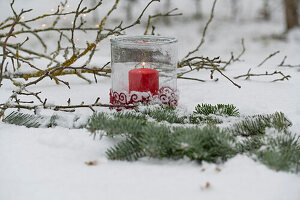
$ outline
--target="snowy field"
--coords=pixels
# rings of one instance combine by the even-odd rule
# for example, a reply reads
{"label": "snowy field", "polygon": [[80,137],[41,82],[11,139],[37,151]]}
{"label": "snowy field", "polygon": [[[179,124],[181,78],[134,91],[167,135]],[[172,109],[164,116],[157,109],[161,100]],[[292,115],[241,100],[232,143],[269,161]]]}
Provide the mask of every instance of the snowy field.
{"label": "snowy field", "polygon": [[[142,159],[136,162],[113,161],[106,159],[105,150],[112,145],[112,141],[104,137],[100,140],[94,139],[86,129],[71,129],[73,117],[80,116],[79,123],[84,121],[93,113],[87,109],[80,109],[73,113],[57,112],[66,120],[54,128],[28,128],[0,122],[0,200],[35,200],[128,199],[132,200],[137,199],[197,199],[216,200],[221,199],[268,200],[300,200],[300,174],[274,171],[244,155],[239,155],[220,165],[205,163],[201,165],[187,160],[172,161],[168,160]],[[226,69],[225,73],[231,78],[246,73],[250,67],[253,73],[273,72],[279,70],[292,77],[287,81],[270,82],[274,79],[282,77],[254,77],[249,80],[234,79],[242,88],[237,88],[216,72],[213,78],[220,78],[217,82],[210,80],[210,70],[194,72],[188,76],[208,80],[204,83],[188,80],[178,79],[178,87],[180,94],[179,107],[189,114],[198,103],[219,104],[217,103],[232,104],[239,108],[242,115],[266,114],[282,111],[292,122],[291,131],[300,135],[300,68],[288,68],[278,67],[285,55],[287,64],[300,65],[300,28],[288,32],[285,40],[276,40],[271,38],[271,34],[279,34],[284,31],[283,10],[279,0],[274,0],[272,18],[268,22],[257,19],[258,8],[263,4],[261,0],[239,0],[240,10],[236,19],[231,19],[229,0],[219,0],[216,7],[215,17],[208,30],[205,43],[197,54],[212,57],[219,56],[223,60],[228,60],[232,51],[236,56],[242,51],[241,38],[245,40],[246,51],[242,58],[243,62],[235,62]],[[49,102],[57,104],[65,104],[70,97],[73,104],[79,104],[83,101],[92,104],[98,96],[102,103],[109,103],[109,91],[111,83],[109,78],[99,79],[98,83],[90,84],[72,76],[65,76],[63,80],[69,80],[71,89],[48,80],[30,88],[35,91],[42,91],[42,98],[47,97]],[[203,0],[203,19],[199,20],[190,19],[194,1],[172,0],[172,7],[178,7],[188,21],[184,21],[179,17],[173,19],[170,26],[160,23],[156,24],[156,34],[174,36],[179,40],[179,59],[181,59],[199,43],[204,26],[209,17],[212,1]],[[25,8],[33,8],[32,16],[54,9],[58,1],[42,0],[16,0],[16,9]],[[109,41],[103,41],[91,64],[104,64],[110,60]],[[0,103],[6,102],[14,87],[9,80],[4,80],[0,92]],[[1,0],[0,21],[11,14],[8,0]],[[145,27],[140,26],[127,31],[127,35],[142,35]],[[146,16],[162,9],[163,2],[153,4]],[[124,17],[124,2],[122,0],[119,11],[111,18],[118,19]],[[111,1],[103,0],[103,7],[99,11],[99,17],[103,16],[103,11],[111,5]],[[255,67],[272,53],[279,50],[280,53],[266,61],[261,67]],[[146,2],[140,1],[133,11],[135,17]],[[96,166],[86,166],[85,161],[98,161]],[[40,114],[50,116],[54,112],[41,110]],[[76,1],[70,1],[70,9],[76,7]],[[105,108],[96,108],[96,110],[111,112]],[[80,41],[86,41],[85,37],[80,37]],[[32,49],[39,44],[33,43]],[[13,110],[7,110],[6,116]]]}

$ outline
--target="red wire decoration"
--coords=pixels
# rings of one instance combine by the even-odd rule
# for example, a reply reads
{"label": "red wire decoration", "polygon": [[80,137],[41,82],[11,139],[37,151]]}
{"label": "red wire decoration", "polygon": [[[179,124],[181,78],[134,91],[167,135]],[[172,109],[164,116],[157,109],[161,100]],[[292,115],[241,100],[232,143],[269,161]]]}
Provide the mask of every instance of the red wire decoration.
{"label": "red wire decoration", "polygon": [[110,103],[114,105],[135,105],[139,103],[148,103],[150,102],[157,103],[170,106],[177,106],[178,102],[178,97],[173,89],[169,87],[163,87],[161,88],[160,88],[157,95],[154,95],[150,92],[139,92],[131,91],[130,93],[126,92],[118,92],[111,90],[110,91]]}

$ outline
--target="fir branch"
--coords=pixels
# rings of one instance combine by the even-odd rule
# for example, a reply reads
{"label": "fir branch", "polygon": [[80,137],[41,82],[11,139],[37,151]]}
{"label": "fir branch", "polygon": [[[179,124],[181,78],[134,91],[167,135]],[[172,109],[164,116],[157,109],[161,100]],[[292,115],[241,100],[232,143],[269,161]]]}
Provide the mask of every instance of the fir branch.
{"label": "fir branch", "polygon": [[277,171],[287,171],[296,173],[300,172],[300,138],[288,132],[283,134],[279,132],[279,135],[272,136],[252,136],[247,138],[243,141],[237,144],[237,150],[241,153],[246,153],[250,156],[254,157],[254,159],[259,161],[271,168]]}
{"label": "fir branch", "polygon": [[243,140],[240,142],[236,144],[236,148],[238,152],[243,153],[255,152],[261,148],[265,144],[264,137],[266,136],[258,135],[254,135],[250,137],[247,137]]}
{"label": "fir branch", "polygon": [[277,137],[273,138],[268,138],[266,143],[266,147],[256,153],[257,158],[264,164],[275,170],[279,170],[288,171],[296,173],[300,172],[300,138],[294,135],[288,134],[286,135],[281,135]]}
{"label": "fir branch", "polygon": [[146,120],[146,116],[147,117],[145,114],[138,112],[132,111],[131,113],[130,111],[128,112],[122,111],[124,112],[117,112],[113,113],[113,117],[119,119],[133,119],[142,120]]}
{"label": "fir branch", "polygon": [[[268,166],[272,169],[292,172],[296,173],[300,172],[300,138],[294,135],[287,130],[292,124],[283,113],[278,112],[268,115],[264,115],[250,116],[228,128],[219,128],[215,126],[194,127],[172,126],[161,125],[158,121],[152,122],[147,121],[149,115],[159,120],[167,118],[162,112],[168,112],[171,116],[176,113],[176,109],[165,107],[142,107],[135,110],[122,113],[95,113],[90,119],[86,128],[95,135],[100,131],[105,131],[106,135],[110,137],[121,135],[123,139],[114,146],[108,149],[106,153],[109,159],[116,160],[124,160],[133,161],[146,156],[161,159],[165,158],[176,159],[187,157],[200,163],[204,161],[209,162],[218,163],[223,162],[232,157],[238,154],[244,153]],[[48,117],[13,112],[4,119],[3,122],[19,125],[23,125],[29,127],[39,127],[42,125],[46,127],[52,127],[56,126],[60,116],[55,115]],[[207,116],[212,114],[238,117],[239,113],[235,106],[220,104],[214,106],[206,104],[196,106],[195,113]],[[277,131],[266,135],[266,128],[273,128]],[[236,138],[239,136],[247,136],[243,138]],[[186,120],[189,116],[183,116]]]}
{"label": "fir branch", "polygon": [[8,116],[3,119],[3,122],[13,124],[20,126],[25,126],[29,128],[34,127],[32,128],[37,128],[41,126],[42,121],[46,120],[45,119],[45,118],[41,116],[37,116],[28,114],[24,114],[19,112],[13,112],[8,115]]}
{"label": "fir branch", "polygon": [[107,135],[112,136],[128,133],[129,134],[137,134],[145,124],[146,123],[144,120],[140,120],[132,118],[126,119],[128,118],[122,118],[114,119],[110,118],[107,114],[103,113],[95,113],[91,118],[87,128],[93,133],[97,133],[97,131],[101,130],[106,131]]}
{"label": "fir branch", "polygon": [[179,116],[176,110],[172,107],[158,106],[160,107],[141,109],[143,110],[139,110],[139,108],[136,108],[136,111],[148,116],[154,119],[159,122],[164,121],[166,121],[170,123],[177,123],[182,124],[186,123],[187,116]]}
{"label": "fir branch", "polygon": [[192,160],[196,160],[199,162],[205,161],[210,162],[215,162],[224,161],[236,154],[236,152],[232,146],[234,138],[214,127],[206,127],[202,129],[196,128],[176,128],[172,131],[168,126],[147,125],[142,128],[141,132],[138,136],[134,137],[130,135],[123,141],[122,141],[112,148],[108,149],[107,154],[109,158],[121,160],[135,160],[141,157],[146,156],[162,159],[163,158],[169,158],[178,159],[187,156]]}
{"label": "fir branch", "polygon": [[169,158],[172,156],[173,152],[172,145],[173,141],[172,140],[171,131],[169,127],[163,126],[152,125],[148,125],[144,127],[143,126],[141,137],[140,135],[139,144],[140,148],[144,151],[146,155],[151,157],[158,158]]}
{"label": "fir branch", "polygon": [[208,116],[200,114],[193,114],[188,117],[189,123],[194,124],[199,124],[210,125],[214,125],[223,123],[223,120],[219,118],[216,116],[210,116],[210,115]]}
{"label": "fir branch", "polygon": [[235,124],[228,130],[231,132],[235,135],[238,135],[246,137],[257,135],[264,135],[265,133],[266,128],[274,128],[279,131],[286,131],[288,127],[290,127],[292,124],[285,116],[284,114],[280,112],[275,112],[277,113],[266,115],[260,115],[252,117],[246,117],[246,119],[242,120],[242,121]]}
{"label": "fir branch", "polygon": [[[25,126],[29,128],[53,128],[57,126],[61,126],[66,127],[65,123],[66,119],[62,116],[57,115],[55,114],[51,116],[40,115],[36,114],[25,114],[21,112],[18,112],[14,111],[11,113],[3,119],[3,122],[20,126]],[[85,128],[87,124],[83,123],[79,125],[79,126],[74,123],[79,119],[76,115],[73,119],[73,126],[70,128]]]}
{"label": "fir branch", "polygon": [[134,161],[140,158],[145,156],[143,149],[142,150],[139,144],[139,141],[137,137],[129,137],[119,143],[113,147],[108,149],[106,152],[107,157],[112,160],[121,160]]}
{"label": "fir branch", "polygon": [[210,104],[198,104],[195,108],[194,114],[202,114],[207,116],[208,115],[212,114],[217,115],[234,116],[239,116],[239,111],[234,105],[230,104],[218,104],[214,106]]}
{"label": "fir branch", "polygon": [[[283,114],[285,113],[279,112],[275,112],[274,114],[268,115],[267,114],[266,118],[271,118],[271,121],[272,125],[276,130],[281,131],[285,131],[287,128],[292,126],[292,122]],[[257,116],[260,117],[262,116]]]}
{"label": "fir branch", "polygon": [[176,154],[182,155],[180,157],[187,156],[192,160],[196,160],[201,163],[202,161],[213,162],[225,161],[229,158],[233,157],[237,153],[233,147],[232,143],[236,140],[227,133],[214,126],[208,126],[201,129],[199,128],[175,128],[173,135],[174,135],[175,150]]}
{"label": "fir branch", "polygon": [[56,115],[52,115],[49,120],[49,122],[46,126],[46,127],[51,128],[58,126],[57,125],[57,121],[59,117]]}

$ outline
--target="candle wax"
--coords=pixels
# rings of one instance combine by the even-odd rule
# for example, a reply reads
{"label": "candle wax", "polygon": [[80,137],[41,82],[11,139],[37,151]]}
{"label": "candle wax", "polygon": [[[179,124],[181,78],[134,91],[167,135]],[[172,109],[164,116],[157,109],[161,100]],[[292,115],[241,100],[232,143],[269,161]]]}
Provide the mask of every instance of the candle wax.
{"label": "candle wax", "polygon": [[129,71],[129,92],[133,91],[144,92],[149,92],[149,91],[154,95],[156,95],[158,91],[159,87],[159,74],[157,70],[146,68],[140,68],[138,69],[134,69]]}

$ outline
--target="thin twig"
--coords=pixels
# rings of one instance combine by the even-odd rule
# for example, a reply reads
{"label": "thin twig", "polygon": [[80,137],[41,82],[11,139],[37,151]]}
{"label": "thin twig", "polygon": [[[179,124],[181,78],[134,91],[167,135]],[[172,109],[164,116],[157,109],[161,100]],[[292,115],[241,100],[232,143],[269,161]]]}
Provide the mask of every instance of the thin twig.
{"label": "thin twig", "polygon": [[8,54],[6,50],[8,40],[11,36],[15,36],[13,34],[14,29],[16,25],[19,21],[21,17],[21,15],[27,12],[29,12],[32,10],[24,10],[22,9],[20,13],[17,15],[14,10],[13,8],[14,0],[13,0],[11,4],[11,7],[15,15],[15,19],[9,31],[7,36],[4,41],[2,46],[3,48],[3,52],[2,61],[0,65],[0,87],[2,86],[2,82],[3,78],[2,79],[4,65],[5,63],[6,57],[7,59],[7,54]]}
{"label": "thin twig", "polygon": [[[28,54],[36,56],[42,58],[44,58],[51,61],[51,60],[56,63],[59,64],[60,64],[60,62],[54,59],[53,59],[49,56],[45,54],[36,52],[36,51],[21,47],[20,48],[17,44],[13,44],[7,43],[6,46],[9,47],[14,48],[12,49],[17,49]],[[3,46],[4,44],[5,43],[0,41],[0,46]]]}
{"label": "thin twig", "polygon": [[202,33],[202,37],[201,41],[197,47],[192,51],[191,51],[183,58],[187,58],[192,54],[198,51],[204,43],[205,41],[206,32],[210,23],[212,22],[214,15],[215,6],[217,1],[218,0],[214,0],[213,5],[211,10],[211,14],[209,19],[206,24]]}
{"label": "thin twig", "polygon": [[85,9],[80,10],[82,11],[79,10],[81,5],[83,1],[84,0],[81,0],[78,5],[76,10],[75,17],[74,16],[73,24],[71,32],[71,40],[73,52],[73,55],[77,54],[76,53],[76,47],[74,41],[74,31],[76,26],[76,22],[79,16]]}
{"label": "thin twig", "polygon": [[231,52],[231,59],[230,57],[229,61],[226,62],[224,66],[219,69],[221,70],[225,70],[227,67],[228,66],[234,62],[240,61],[240,59],[245,52],[246,50],[244,42],[244,38],[241,39],[242,50],[239,55],[235,58],[233,52]]}
{"label": "thin twig", "polygon": [[[16,104],[11,103],[9,104],[0,104],[0,109],[2,110],[2,114],[6,109],[11,108],[24,109],[31,110],[35,110],[39,108],[48,109],[56,111],[73,112],[74,112],[76,108],[88,108],[93,110],[94,111],[93,107],[99,107],[118,108],[133,108],[137,106],[133,105],[120,105],[104,104],[100,103],[86,104],[66,105],[67,106],[48,104],[30,105],[26,105],[32,102],[27,102],[27,104],[25,105],[16,103]],[[24,94],[27,95],[29,94]]]}
{"label": "thin twig", "polygon": [[285,62],[287,58],[287,56],[285,56],[282,61],[278,66],[278,67],[282,67],[295,68],[300,67],[300,65],[297,65],[285,64]]}
{"label": "thin twig", "polygon": [[204,80],[195,78],[185,77],[181,76],[176,78],[181,79],[192,80],[202,82],[207,82]]}
{"label": "thin twig", "polygon": [[271,73],[267,72],[267,71],[264,73],[250,73],[251,71],[251,67],[246,74],[240,75],[233,78],[236,79],[237,79],[245,77],[245,80],[251,79],[249,78],[251,77],[268,76],[272,76],[277,75],[277,74],[282,76],[282,78],[272,80],[271,82],[281,81],[288,80],[290,80],[288,79],[292,77],[289,75],[285,75],[280,71],[275,71]]}
{"label": "thin twig", "polygon": [[[35,22],[41,19],[49,17],[58,16],[65,16],[69,15],[76,14],[76,11],[73,11],[64,13],[60,13],[61,9],[59,5],[56,12],[52,13],[46,14],[27,20],[23,21],[23,23]],[[85,10],[82,14],[87,14],[95,10],[100,6],[102,5],[102,0],[100,0],[95,6],[89,9]],[[0,30],[2,30],[6,28],[10,27],[14,24],[12,23],[4,26],[0,26]],[[2,22],[3,24],[7,22]],[[9,19],[5,20],[8,21],[8,20]]]}
{"label": "thin twig", "polygon": [[265,62],[277,54],[281,52],[279,51],[277,51],[271,54],[266,58],[259,64],[256,66],[258,67],[262,66]]}
{"label": "thin twig", "polygon": [[228,80],[234,85],[239,88],[241,88],[241,86],[236,83],[232,80],[219,69],[218,66],[214,65],[213,62],[211,62],[212,66],[214,66],[214,68],[215,69],[211,70],[211,79],[213,79],[213,75],[214,71],[217,71]]}
{"label": "thin twig", "polygon": [[[168,12],[164,14],[160,13],[153,15],[149,15],[148,18],[146,28],[144,34],[145,35],[149,34],[148,33],[148,30],[151,23],[151,20],[158,17],[164,17],[179,16],[183,14],[181,13],[173,13],[173,12],[178,10],[178,8],[175,8],[173,9]],[[152,34],[153,36],[154,29],[155,29],[153,26]]]}

